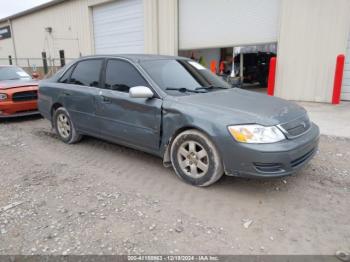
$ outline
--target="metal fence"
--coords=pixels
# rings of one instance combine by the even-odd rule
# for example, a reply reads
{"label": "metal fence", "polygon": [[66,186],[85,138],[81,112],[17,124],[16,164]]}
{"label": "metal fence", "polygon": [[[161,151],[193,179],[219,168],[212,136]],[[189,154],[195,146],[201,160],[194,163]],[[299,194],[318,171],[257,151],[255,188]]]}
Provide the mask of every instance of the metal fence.
{"label": "metal fence", "polygon": [[0,58],[0,65],[15,65],[20,67],[24,69],[27,73],[31,75],[35,72],[39,74],[39,78],[41,79],[49,77],[56,73],[61,67],[62,69],[62,65],[69,63],[77,58],[63,58],[65,59],[57,58],[45,58],[47,59],[39,58],[14,58],[8,57],[10,58]]}

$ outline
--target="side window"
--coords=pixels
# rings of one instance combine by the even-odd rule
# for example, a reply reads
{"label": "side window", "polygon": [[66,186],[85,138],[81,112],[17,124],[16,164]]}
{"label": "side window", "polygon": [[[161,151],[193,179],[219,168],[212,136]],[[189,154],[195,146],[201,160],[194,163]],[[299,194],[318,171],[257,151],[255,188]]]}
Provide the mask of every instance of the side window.
{"label": "side window", "polygon": [[68,83],[70,76],[72,72],[75,67],[74,65],[70,67],[64,74],[60,79],[59,82],[62,83]]}
{"label": "side window", "polygon": [[122,92],[129,92],[130,87],[141,86],[148,86],[147,82],[141,75],[134,66],[129,63],[125,61],[117,60],[109,60],[107,64],[106,75],[105,88]]}
{"label": "side window", "polygon": [[104,60],[98,59],[90,59],[92,60],[87,60],[79,62],[75,68],[70,78],[70,79],[69,83],[77,85],[89,86],[94,87],[98,87],[99,85],[100,73],[103,61]]}

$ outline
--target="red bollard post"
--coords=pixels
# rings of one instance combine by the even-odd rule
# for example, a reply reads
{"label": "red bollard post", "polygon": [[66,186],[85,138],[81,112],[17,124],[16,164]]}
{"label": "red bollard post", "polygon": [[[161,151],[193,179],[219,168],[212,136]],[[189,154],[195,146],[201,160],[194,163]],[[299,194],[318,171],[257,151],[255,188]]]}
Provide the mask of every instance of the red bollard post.
{"label": "red bollard post", "polygon": [[214,60],[213,59],[210,63],[210,67],[211,73],[212,71],[215,75],[217,72],[217,62]]}
{"label": "red bollard post", "polygon": [[340,102],[341,91],[343,78],[344,69],[345,59],[345,55],[341,54],[337,56],[335,73],[334,80],[333,93],[332,100],[332,104],[339,104]]}
{"label": "red bollard post", "polygon": [[218,74],[223,75],[224,74],[225,64],[223,61],[220,63],[219,69],[220,71],[219,70],[220,73]]}
{"label": "red bollard post", "polygon": [[276,57],[272,57],[270,60],[269,67],[268,84],[267,93],[269,96],[274,96],[275,82],[276,69],[277,59]]}

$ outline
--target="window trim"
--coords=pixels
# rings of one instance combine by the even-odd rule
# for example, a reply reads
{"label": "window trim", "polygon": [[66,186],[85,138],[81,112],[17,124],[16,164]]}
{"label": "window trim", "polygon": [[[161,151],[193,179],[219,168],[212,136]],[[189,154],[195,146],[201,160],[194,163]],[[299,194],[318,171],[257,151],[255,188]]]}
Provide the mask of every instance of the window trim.
{"label": "window trim", "polygon": [[153,86],[147,79],[144,74],[133,62],[128,59],[120,57],[109,57],[105,59],[105,61],[103,70],[103,74],[102,76],[103,78],[101,82],[101,88],[107,90],[109,90],[115,92],[126,94],[128,94],[128,93],[116,90],[114,90],[105,87],[106,79],[106,77],[108,62],[111,61],[115,60],[125,62],[131,65],[140,75],[143,79],[148,85],[148,86],[152,91],[154,93],[154,97],[152,98],[156,98],[161,99],[161,97],[154,87]]}
{"label": "window trim", "polygon": [[[69,84],[70,80],[72,74],[75,69],[76,65],[80,62],[75,62],[77,63],[74,63],[66,68],[62,73],[60,77],[58,78],[57,82],[63,84]],[[68,83],[62,83],[61,81],[65,74],[70,70],[71,70],[72,68],[72,70],[69,75],[67,79],[68,79]]]}

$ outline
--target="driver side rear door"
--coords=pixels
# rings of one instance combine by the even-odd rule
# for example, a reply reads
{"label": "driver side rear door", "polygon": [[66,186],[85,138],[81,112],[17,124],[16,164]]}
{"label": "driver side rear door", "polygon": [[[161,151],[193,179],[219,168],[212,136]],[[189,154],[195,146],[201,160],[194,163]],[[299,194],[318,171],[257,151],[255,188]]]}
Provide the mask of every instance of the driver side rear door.
{"label": "driver side rear door", "polygon": [[60,100],[62,100],[64,106],[68,111],[77,129],[81,132],[91,134],[99,134],[99,124],[95,115],[96,107],[96,97],[100,89],[101,75],[104,59],[100,58],[92,58],[90,59],[85,59],[79,62],[68,70],[60,81],[59,85],[60,95]]}

